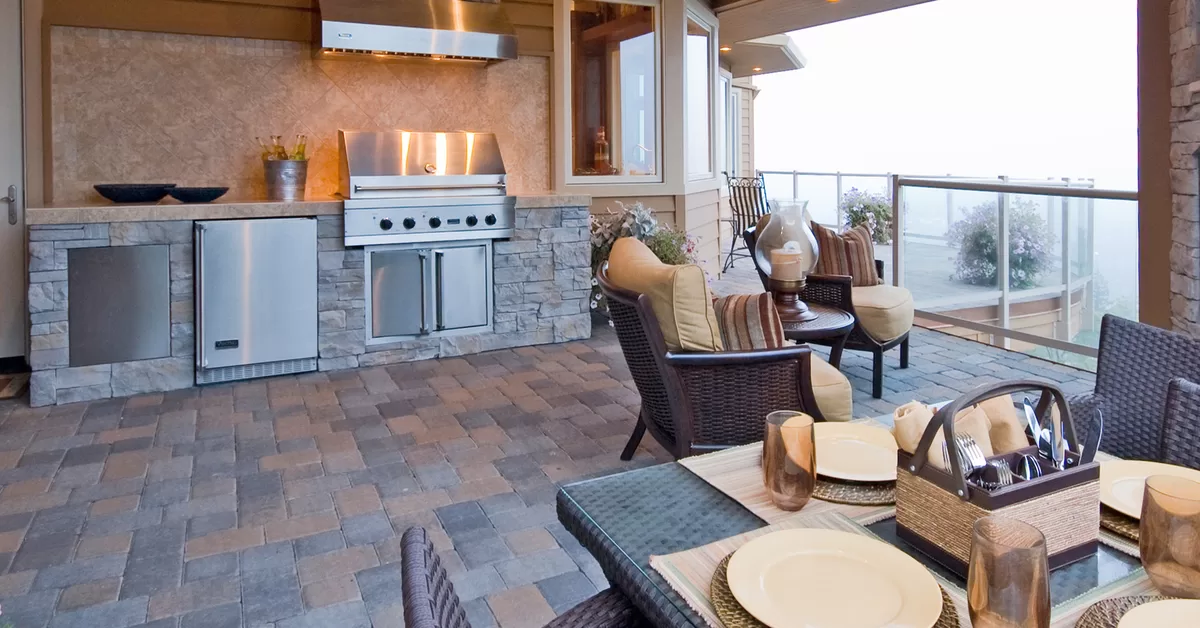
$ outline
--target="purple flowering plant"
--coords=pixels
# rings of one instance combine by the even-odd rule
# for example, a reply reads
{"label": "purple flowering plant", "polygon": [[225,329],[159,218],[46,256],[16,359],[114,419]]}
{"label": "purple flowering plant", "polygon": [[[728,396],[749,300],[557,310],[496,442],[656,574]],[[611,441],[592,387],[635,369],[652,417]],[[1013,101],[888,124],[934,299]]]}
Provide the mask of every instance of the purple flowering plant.
{"label": "purple flowering plant", "polygon": [[892,203],[885,195],[853,188],[843,194],[840,205],[843,216],[844,228],[853,228],[861,224],[866,224],[872,234],[873,241],[877,244],[890,244],[892,240]]}
{"label": "purple flowering plant", "polygon": [[[949,243],[958,250],[956,261],[955,278],[967,284],[989,286],[998,286],[998,238],[999,226],[997,203],[989,202],[974,207],[959,221],[952,225],[947,235]],[[1050,252],[1057,240],[1032,201],[1018,199],[1009,210],[1009,288],[1018,290],[1034,287],[1041,273],[1049,270],[1051,262]]]}

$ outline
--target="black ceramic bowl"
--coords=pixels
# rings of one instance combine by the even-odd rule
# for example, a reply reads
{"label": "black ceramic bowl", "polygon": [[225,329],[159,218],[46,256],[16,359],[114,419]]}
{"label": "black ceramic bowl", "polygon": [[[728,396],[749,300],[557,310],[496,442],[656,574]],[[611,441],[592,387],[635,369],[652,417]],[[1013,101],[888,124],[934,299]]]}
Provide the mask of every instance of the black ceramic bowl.
{"label": "black ceramic bowl", "polygon": [[98,184],[93,187],[101,196],[115,203],[146,203],[157,202],[166,196],[168,192],[176,184]]}
{"label": "black ceramic bowl", "polygon": [[173,187],[168,192],[172,197],[181,202],[186,203],[205,203],[212,202],[226,193],[230,189],[227,187]]}

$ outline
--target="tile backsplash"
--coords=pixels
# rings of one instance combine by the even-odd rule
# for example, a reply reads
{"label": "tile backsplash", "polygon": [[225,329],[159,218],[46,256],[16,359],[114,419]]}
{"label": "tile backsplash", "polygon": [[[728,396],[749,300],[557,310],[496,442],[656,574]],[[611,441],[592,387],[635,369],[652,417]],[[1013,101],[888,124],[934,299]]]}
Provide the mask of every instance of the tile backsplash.
{"label": "tile backsplash", "polygon": [[310,47],[300,43],[64,27],[51,29],[51,88],[54,204],[100,201],[91,185],[108,182],[172,182],[182,185],[223,185],[232,188],[226,199],[262,198],[266,195],[257,136],[283,135],[289,147],[298,133],[309,135],[308,197],[326,196],[336,190],[338,174],[336,131],[342,129],[464,130],[496,133],[510,177],[511,192],[542,192],[550,188],[550,70],[547,58],[531,57],[484,66],[436,62],[385,63],[313,58]]}

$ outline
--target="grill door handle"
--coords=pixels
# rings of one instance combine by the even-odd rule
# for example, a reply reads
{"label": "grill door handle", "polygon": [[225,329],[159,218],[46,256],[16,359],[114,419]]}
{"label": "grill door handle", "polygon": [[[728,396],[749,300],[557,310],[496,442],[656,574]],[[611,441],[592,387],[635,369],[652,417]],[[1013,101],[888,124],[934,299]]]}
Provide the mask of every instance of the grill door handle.
{"label": "grill door handle", "polygon": [[419,254],[419,271],[421,279],[420,300],[420,334],[428,334],[429,330],[427,326],[426,313],[427,304],[425,287],[426,279],[426,271],[427,253],[422,250]]}
{"label": "grill door handle", "polygon": [[436,329],[440,331],[445,329],[443,315],[443,267],[444,251],[438,250],[434,250],[435,260],[435,288],[436,310]]}

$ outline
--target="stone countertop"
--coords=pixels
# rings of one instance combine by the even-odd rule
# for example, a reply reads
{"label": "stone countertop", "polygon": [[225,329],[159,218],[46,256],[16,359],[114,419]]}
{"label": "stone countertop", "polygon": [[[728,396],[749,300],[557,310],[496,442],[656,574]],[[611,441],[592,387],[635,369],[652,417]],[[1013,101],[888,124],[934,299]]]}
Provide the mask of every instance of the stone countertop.
{"label": "stone countertop", "polygon": [[[341,198],[323,197],[310,200],[283,202],[258,200],[187,204],[170,201],[153,204],[119,205],[114,204],[96,205],[69,205],[29,208],[25,212],[26,225],[84,224],[99,223],[262,218],[331,215],[343,213],[343,204]],[[588,207],[592,199],[585,195],[562,195],[543,193],[516,196],[518,208],[574,207]]]}

